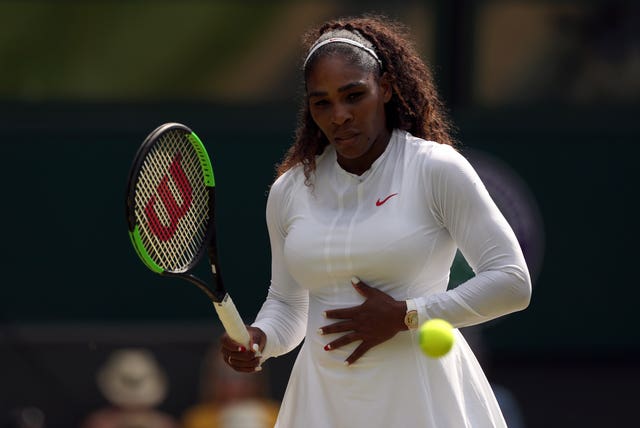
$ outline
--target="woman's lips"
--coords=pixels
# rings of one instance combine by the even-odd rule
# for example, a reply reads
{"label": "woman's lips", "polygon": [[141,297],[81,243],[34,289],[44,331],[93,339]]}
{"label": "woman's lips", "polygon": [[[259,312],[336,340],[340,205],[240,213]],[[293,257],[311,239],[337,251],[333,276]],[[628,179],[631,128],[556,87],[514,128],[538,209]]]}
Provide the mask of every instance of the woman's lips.
{"label": "woman's lips", "polygon": [[335,136],[334,139],[336,143],[341,144],[349,144],[354,142],[358,136],[358,134],[356,133],[352,133],[348,134],[344,134],[339,136]]}

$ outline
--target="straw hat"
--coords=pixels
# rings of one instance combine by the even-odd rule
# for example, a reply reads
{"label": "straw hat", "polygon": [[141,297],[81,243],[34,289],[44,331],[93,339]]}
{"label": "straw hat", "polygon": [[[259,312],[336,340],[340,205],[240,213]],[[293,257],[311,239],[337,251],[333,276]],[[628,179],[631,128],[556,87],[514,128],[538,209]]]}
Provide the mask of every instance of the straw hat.
{"label": "straw hat", "polygon": [[166,375],[151,352],[141,349],[130,348],[114,351],[97,373],[97,383],[100,390],[110,403],[123,407],[154,407],[162,402],[166,396],[168,388]]}

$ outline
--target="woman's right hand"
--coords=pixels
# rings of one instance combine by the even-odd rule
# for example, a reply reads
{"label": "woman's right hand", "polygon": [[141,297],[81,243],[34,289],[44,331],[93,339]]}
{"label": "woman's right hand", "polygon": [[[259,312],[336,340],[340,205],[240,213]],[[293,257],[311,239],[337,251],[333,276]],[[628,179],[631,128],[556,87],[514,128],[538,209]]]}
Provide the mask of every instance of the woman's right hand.
{"label": "woman's right hand", "polygon": [[261,370],[261,355],[266,343],[266,336],[264,332],[257,327],[247,326],[247,330],[250,337],[250,348],[246,349],[244,345],[239,344],[230,338],[227,333],[224,333],[220,340],[222,357],[226,363],[236,371],[249,373]]}

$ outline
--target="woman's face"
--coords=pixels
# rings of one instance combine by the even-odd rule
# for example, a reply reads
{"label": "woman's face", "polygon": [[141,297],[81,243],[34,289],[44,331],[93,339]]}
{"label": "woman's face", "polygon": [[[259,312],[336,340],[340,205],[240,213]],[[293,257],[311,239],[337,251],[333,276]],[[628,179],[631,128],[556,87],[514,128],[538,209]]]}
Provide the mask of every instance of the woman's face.
{"label": "woman's face", "polygon": [[385,75],[379,78],[374,74],[348,62],[341,55],[331,55],[318,58],[308,76],[306,84],[310,112],[313,119],[337,153],[339,163],[345,170],[357,174],[365,172],[378,157],[383,153],[390,138],[390,132],[387,128],[384,106],[391,98],[391,87]]}

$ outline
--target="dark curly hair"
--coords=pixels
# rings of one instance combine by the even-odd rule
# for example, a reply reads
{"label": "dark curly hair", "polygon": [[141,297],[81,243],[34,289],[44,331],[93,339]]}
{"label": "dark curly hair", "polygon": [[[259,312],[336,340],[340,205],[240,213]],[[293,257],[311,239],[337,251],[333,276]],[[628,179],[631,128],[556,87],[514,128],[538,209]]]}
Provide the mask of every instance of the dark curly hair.
{"label": "dark curly hair", "polygon": [[[392,98],[385,106],[387,129],[403,129],[417,137],[449,145],[454,145],[450,135],[451,127],[446,117],[443,105],[436,90],[431,72],[418,54],[404,26],[383,16],[366,15],[362,17],[337,19],[328,22],[307,32],[303,37],[303,45],[305,54],[319,41],[337,35],[351,34],[351,38],[372,47],[378,56],[382,65],[381,70],[373,58],[362,49],[345,44],[333,43],[325,46],[311,56],[303,72],[306,79],[318,56],[329,53],[350,53],[347,58],[367,69],[378,68],[378,74],[387,73],[392,86]],[[316,166],[315,157],[321,154],[329,142],[311,117],[308,101],[306,94],[299,112],[295,141],[285,155],[282,161],[277,167],[278,176],[297,165],[302,163],[307,184]],[[326,49],[332,45],[340,48]]]}

